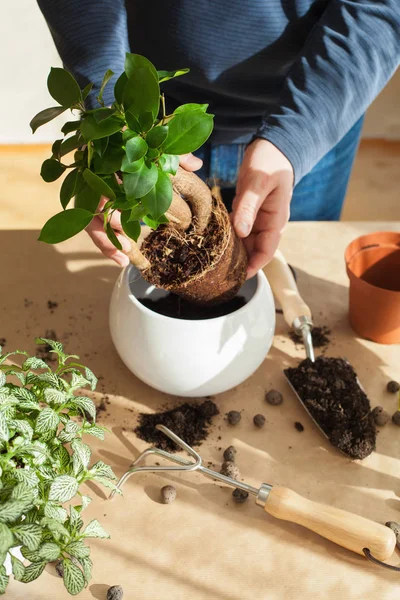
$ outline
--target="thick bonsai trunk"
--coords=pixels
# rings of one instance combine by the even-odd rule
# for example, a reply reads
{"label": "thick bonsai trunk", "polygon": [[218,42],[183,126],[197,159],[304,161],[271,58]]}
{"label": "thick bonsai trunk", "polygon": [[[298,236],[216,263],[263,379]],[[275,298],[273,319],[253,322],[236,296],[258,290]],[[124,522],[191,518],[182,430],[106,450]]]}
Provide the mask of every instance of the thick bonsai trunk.
{"label": "thick bonsai trunk", "polygon": [[236,237],[226,209],[221,200],[214,197],[207,185],[194,174],[179,168],[176,176],[171,177],[174,191],[172,204],[167,214],[170,223],[142,236],[131,252],[129,257],[147,281],[158,287],[172,292],[188,300],[201,304],[215,304],[227,301],[235,295],[245,280],[247,267],[247,259],[244,247],[240,239]]}

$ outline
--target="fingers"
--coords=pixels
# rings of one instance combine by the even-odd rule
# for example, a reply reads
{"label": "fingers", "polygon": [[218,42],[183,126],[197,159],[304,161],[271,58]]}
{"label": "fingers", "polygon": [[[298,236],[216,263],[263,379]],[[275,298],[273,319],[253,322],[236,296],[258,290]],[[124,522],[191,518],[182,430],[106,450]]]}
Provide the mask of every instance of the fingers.
{"label": "fingers", "polygon": [[233,222],[235,230],[238,236],[245,239],[251,232],[259,210],[268,195],[272,192],[273,186],[272,179],[265,173],[258,171],[248,170],[245,176],[239,182],[236,196],[233,203]]}
{"label": "fingers", "polygon": [[195,156],[191,153],[187,154],[184,154],[179,157],[179,162],[181,166],[185,169],[189,171],[195,171],[200,169],[203,163],[203,161],[199,158]]}
{"label": "fingers", "polygon": [[[95,217],[86,229],[87,232],[96,246],[100,249],[104,256],[110,258],[119,265],[123,267],[127,266],[129,263],[129,258],[121,251],[114,247],[114,246],[108,238],[103,228],[103,223],[101,218]],[[131,245],[128,239],[116,231],[116,235],[121,244],[124,251],[129,252],[131,248]]]}
{"label": "fingers", "polygon": [[280,231],[276,229],[268,231],[263,231],[259,233],[250,235],[253,237],[252,248],[249,258],[247,273],[247,279],[252,277],[272,259],[278,246],[281,235]]}

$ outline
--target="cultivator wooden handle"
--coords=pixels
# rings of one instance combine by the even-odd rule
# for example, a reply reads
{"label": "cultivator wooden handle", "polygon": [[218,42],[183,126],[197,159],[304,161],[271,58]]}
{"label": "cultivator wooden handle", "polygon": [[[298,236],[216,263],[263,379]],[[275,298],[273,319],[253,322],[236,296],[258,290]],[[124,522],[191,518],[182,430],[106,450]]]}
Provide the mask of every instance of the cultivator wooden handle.
{"label": "cultivator wooden handle", "polygon": [[371,520],[343,510],[318,503],[307,499],[287,488],[273,486],[270,490],[263,506],[265,511],[274,517],[301,525],[330,540],[358,554],[364,555],[364,549],[369,549],[370,553],[376,558],[383,561],[388,559],[392,555],[396,542],[395,533],[387,527]]}

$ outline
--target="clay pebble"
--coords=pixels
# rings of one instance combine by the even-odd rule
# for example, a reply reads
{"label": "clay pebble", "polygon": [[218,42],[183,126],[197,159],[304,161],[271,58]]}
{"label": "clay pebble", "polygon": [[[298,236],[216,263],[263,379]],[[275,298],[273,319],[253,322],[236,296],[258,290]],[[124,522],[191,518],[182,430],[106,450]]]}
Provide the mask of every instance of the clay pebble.
{"label": "clay pebble", "polygon": [[234,462],[236,454],[237,454],[237,449],[232,445],[225,449],[225,450],[223,454],[224,461]]}
{"label": "clay pebble", "polygon": [[374,421],[377,426],[383,426],[390,420],[390,416],[388,412],[384,410],[382,406],[376,406],[372,411],[372,416]]}
{"label": "clay pebble", "polygon": [[400,410],[397,410],[392,416],[392,421],[395,425],[400,426]]}
{"label": "clay pebble", "polygon": [[107,592],[107,600],[122,600],[123,596],[123,590],[122,586],[118,585],[113,585],[115,586],[110,587]]}
{"label": "clay pebble", "polygon": [[258,414],[254,416],[253,421],[255,426],[259,428],[262,428],[265,424],[266,419],[265,419],[264,415],[260,414]]}
{"label": "clay pebble", "polygon": [[247,500],[249,495],[246,491],[236,488],[237,489],[233,490],[232,495],[234,502],[235,502],[239,504],[243,503]]}
{"label": "clay pebble", "polygon": [[222,474],[233,479],[238,479],[240,476],[240,472],[238,468],[233,461],[225,461],[222,465],[220,472]]}
{"label": "clay pebble", "polygon": [[268,403],[272,405],[280,405],[283,401],[283,397],[282,395],[279,391],[271,389],[273,390],[268,391],[266,394],[265,398]]}
{"label": "clay pebble", "polygon": [[163,503],[166,504],[172,503],[176,498],[177,494],[176,490],[173,486],[169,485],[165,486],[161,489],[161,495]]}
{"label": "clay pebble", "polygon": [[387,385],[387,391],[394,394],[395,393],[397,393],[400,389],[400,384],[396,381],[389,381]]}
{"label": "clay pebble", "polygon": [[227,413],[227,419],[229,424],[232,425],[236,425],[240,422],[241,418],[241,415],[239,411],[232,410]]}

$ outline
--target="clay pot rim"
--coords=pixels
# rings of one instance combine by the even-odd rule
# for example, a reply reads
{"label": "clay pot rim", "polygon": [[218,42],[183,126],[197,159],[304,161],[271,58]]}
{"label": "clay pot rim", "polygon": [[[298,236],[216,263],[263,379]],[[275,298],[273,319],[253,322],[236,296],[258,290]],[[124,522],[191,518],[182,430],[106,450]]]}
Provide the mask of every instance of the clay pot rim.
{"label": "clay pot rim", "polygon": [[[186,320],[157,313],[148,308],[140,302],[138,298],[131,292],[128,295],[129,300],[141,311],[150,316],[159,320],[163,320],[167,319],[173,321],[185,321],[189,324],[196,324],[196,325],[211,321],[216,322],[222,320],[230,320],[240,313],[250,309],[253,304],[262,292],[261,280],[266,277],[262,270],[259,270],[255,276],[257,283],[255,291],[252,297],[240,308],[228,314],[208,319],[194,319]],[[133,265],[128,265],[126,271],[137,268]],[[169,293],[173,293],[166,290],[164,290]]]}

